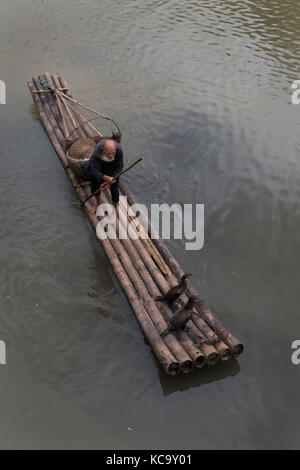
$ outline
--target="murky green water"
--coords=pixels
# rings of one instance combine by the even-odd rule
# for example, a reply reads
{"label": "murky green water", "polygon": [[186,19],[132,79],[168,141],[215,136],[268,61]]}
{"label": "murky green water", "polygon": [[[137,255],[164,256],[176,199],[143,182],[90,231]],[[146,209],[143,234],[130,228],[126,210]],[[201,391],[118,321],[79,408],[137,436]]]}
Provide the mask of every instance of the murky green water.
{"label": "murky green water", "polygon": [[[1,133],[0,211],[1,221],[0,338],[7,343],[7,366],[0,366],[0,448],[299,448],[300,415],[299,400],[300,367],[291,364],[291,342],[300,337],[298,261],[299,257],[300,147],[300,107],[291,105],[291,81],[300,79],[299,52],[300,5],[296,0],[179,2],[175,1],[61,1],[2,0],[0,23],[0,78],[7,83],[7,105],[0,105]],[[244,354],[238,359],[182,377],[170,378],[160,370],[70,186],[55,153],[36,116],[25,82],[33,75],[46,71],[62,73],[71,85],[74,96],[117,119],[124,133],[123,147],[129,161],[143,153],[144,163],[131,174],[130,185],[140,202],[205,203],[205,247],[199,252],[185,252],[183,241],[170,241],[168,245],[184,267],[197,275],[193,282],[220,318],[247,345]]]}

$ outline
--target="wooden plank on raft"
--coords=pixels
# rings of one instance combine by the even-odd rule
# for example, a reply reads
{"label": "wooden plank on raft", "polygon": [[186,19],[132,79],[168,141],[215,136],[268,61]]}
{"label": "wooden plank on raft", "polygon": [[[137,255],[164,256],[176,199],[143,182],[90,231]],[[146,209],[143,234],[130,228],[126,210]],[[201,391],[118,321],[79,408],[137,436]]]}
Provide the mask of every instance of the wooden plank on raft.
{"label": "wooden plank on raft", "polygon": [[[214,316],[206,303],[202,301],[196,307],[202,318],[195,317],[188,322],[192,337],[182,330],[161,338],[160,334],[167,328],[167,322],[173,315],[172,310],[162,302],[156,302],[153,298],[166,292],[181,279],[183,271],[160,238],[151,239],[151,225],[148,219],[142,218],[142,230],[150,236],[146,241],[139,238],[135,240],[131,239],[99,240],[117,278],[156,357],[166,372],[171,375],[191,372],[194,367],[201,368],[206,363],[211,366],[220,359],[225,360],[232,356],[236,356],[243,351],[243,345]],[[44,126],[55,149],[59,159],[81,203],[91,194],[89,185],[80,186],[81,180],[70,170],[65,149],[65,141],[72,132],[72,138],[93,136],[92,127],[85,123],[78,128],[83,122],[83,118],[72,106],[68,106],[67,99],[59,99],[58,93],[36,93],[41,90],[40,79],[45,80],[64,92],[67,97],[72,98],[67,84],[63,78],[47,73],[31,80],[28,85]],[[120,194],[127,197],[129,206],[137,203],[127,184],[120,178]],[[83,209],[95,231],[99,220],[96,215],[89,212],[85,204]],[[119,222],[124,228],[128,220],[128,213],[120,202]],[[199,297],[194,288],[189,284],[187,292],[181,298],[184,303],[192,296]],[[103,202],[110,202],[110,193],[106,190]]]}

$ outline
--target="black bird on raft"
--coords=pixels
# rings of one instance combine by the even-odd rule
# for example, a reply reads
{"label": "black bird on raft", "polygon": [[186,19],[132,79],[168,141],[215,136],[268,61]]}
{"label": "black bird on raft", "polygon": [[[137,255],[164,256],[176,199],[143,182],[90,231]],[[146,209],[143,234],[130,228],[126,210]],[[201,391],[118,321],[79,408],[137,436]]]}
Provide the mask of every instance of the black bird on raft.
{"label": "black bird on raft", "polygon": [[170,307],[176,301],[178,297],[186,291],[187,285],[187,278],[191,277],[193,275],[189,273],[187,273],[182,276],[180,284],[171,288],[167,293],[162,296],[159,296],[155,297],[155,300],[167,303]]}
{"label": "black bird on raft", "polygon": [[193,314],[199,315],[192,311],[195,304],[196,303],[200,301],[201,299],[197,297],[190,297],[190,298],[187,304],[184,309],[176,313],[172,318],[168,320],[168,328],[162,332],[160,336],[163,338],[172,332],[184,328],[186,324],[191,318]]}

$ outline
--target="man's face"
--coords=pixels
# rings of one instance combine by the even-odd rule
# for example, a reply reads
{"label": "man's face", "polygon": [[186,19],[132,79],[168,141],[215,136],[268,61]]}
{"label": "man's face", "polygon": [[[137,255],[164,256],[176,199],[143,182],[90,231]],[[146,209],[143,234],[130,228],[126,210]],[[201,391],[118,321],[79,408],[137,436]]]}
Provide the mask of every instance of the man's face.
{"label": "man's face", "polygon": [[112,145],[106,145],[108,146],[104,146],[103,151],[104,155],[110,160],[114,159],[116,152],[116,148]]}

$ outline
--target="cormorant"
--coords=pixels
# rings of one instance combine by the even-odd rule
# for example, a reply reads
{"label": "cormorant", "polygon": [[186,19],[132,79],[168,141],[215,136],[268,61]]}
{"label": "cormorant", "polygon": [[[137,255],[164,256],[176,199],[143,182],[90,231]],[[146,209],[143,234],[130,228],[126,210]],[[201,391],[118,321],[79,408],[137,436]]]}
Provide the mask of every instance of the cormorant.
{"label": "cormorant", "polygon": [[191,274],[187,273],[182,276],[180,284],[171,288],[167,293],[162,296],[159,296],[155,297],[155,300],[165,302],[170,306],[175,302],[180,295],[184,293],[187,287],[187,281],[186,283],[187,278],[191,277],[193,275]]}
{"label": "cormorant", "polygon": [[196,303],[200,301],[201,299],[197,297],[190,297],[189,301],[184,309],[176,313],[172,318],[168,320],[168,328],[162,332],[160,336],[163,338],[173,331],[175,331],[182,328],[183,329],[188,321],[190,320],[193,314],[193,313],[199,316],[201,316],[192,311],[195,304]]}

